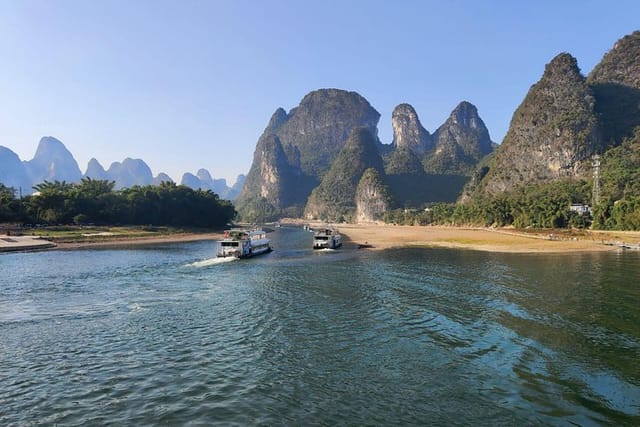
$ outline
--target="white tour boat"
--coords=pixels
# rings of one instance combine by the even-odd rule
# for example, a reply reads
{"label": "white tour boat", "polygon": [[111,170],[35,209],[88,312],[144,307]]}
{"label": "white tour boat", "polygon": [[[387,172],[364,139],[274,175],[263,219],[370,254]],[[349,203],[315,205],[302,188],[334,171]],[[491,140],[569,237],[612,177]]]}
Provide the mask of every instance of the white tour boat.
{"label": "white tour boat", "polygon": [[265,230],[253,230],[249,231],[243,230],[229,230],[224,232],[224,239],[219,241],[217,257],[224,257],[249,258],[258,255],[270,252],[272,249],[270,245],[270,239],[267,238]]}
{"label": "white tour boat", "polygon": [[314,249],[336,249],[342,246],[341,236],[337,229],[333,229],[324,228],[319,230],[315,231],[314,235],[313,246]]}

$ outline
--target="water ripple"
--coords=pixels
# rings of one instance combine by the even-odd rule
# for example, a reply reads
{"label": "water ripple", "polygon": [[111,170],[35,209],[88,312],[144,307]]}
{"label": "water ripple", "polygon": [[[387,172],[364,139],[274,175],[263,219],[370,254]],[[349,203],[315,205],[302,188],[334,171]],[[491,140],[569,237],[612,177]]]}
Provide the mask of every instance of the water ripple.
{"label": "water ripple", "polygon": [[[210,243],[196,243],[151,249],[62,252],[0,257],[0,266],[13,275],[0,281],[0,425],[105,425],[212,424],[235,425],[368,425],[425,424],[501,425],[578,424],[638,424],[640,420],[640,346],[639,289],[627,280],[638,275],[638,262],[633,256],[588,255],[564,258],[499,255],[447,250],[339,251],[317,254],[310,249],[310,234],[284,228],[274,233],[275,253],[247,261],[217,263]],[[55,272],[48,266],[61,265]]]}

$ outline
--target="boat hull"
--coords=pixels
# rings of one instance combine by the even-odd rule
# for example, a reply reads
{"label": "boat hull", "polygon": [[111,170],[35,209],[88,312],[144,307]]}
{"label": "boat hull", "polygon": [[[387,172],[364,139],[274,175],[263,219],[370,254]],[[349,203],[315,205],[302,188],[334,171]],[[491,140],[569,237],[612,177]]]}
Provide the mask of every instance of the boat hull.
{"label": "boat hull", "polygon": [[342,245],[341,239],[336,236],[332,236],[332,237],[326,240],[316,240],[313,245],[313,249],[337,249],[341,247]]}
{"label": "boat hull", "polygon": [[222,258],[229,257],[233,257],[243,259],[267,253],[272,251],[270,244],[270,240],[266,237],[266,233],[261,230],[254,230],[252,231],[226,231],[224,240],[219,241],[219,246],[217,256]]}

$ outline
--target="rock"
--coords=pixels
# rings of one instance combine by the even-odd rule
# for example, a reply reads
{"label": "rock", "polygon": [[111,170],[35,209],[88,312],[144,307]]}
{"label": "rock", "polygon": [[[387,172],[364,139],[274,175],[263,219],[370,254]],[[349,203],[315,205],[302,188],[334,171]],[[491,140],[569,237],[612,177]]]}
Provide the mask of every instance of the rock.
{"label": "rock", "polygon": [[93,157],[88,163],[86,171],[84,176],[95,180],[108,180],[110,179],[106,171],[100,163]]}
{"label": "rock", "polygon": [[610,146],[619,145],[625,137],[631,137],[634,132],[634,128],[640,125],[640,31],[636,31],[616,42],[614,46],[594,68],[588,76],[587,81],[591,86],[596,100],[596,111],[599,115],[602,134],[602,145],[600,152]]}
{"label": "rock", "polygon": [[[298,105],[287,114],[282,108],[276,110],[257,144],[253,162],[242,190],[236,201],[237,210],[242,213],[244,205],[250,202],[270,205],[276,211],[287,211],[294,216],[302,214],[302,210],[310,194],[330,168],[351,132],[356,128],[363,127],[377,140],[377,123],[381,115],[358,93],[335,89],[320,89],[307,94]],[[277,150],[273,153],[267,153],[266,148]]]}
{"label": "rock", "polygon": [[435,148],[433,139],[427,130],[421,124],[417,114],[411,105],[405,103],[397,106],[392,113],[392,124],[394,137],[391,145],[395,148],[407,148],[416,154],[419,158],[423,158],[426,153],[431,151]]}
{"label": "rock", "polygon": [[456,107],[443,125],[434,133],[433,138],[436,142],[434,152],[429,154],[425,160],[425,169],[428,173],[452,175],[471,175],[480,160],[493,151],[493,147],[488,130],[479,115],[476,107],[469,102],[463,101]]}
{"label": "rock", "polygon": [[171,179],[171,177],[166,174],[161,172],[155,177],[153,179],[152,185],[159,185],[164,182],[171,183],[175,182]]}
{"label": "rock", "polygon": [[141,159],[125,158],[122,163],[118,162],[113,162],[107,171],[108,177],[115,182],[115,188],[120,189],[130,187],[137,185],[143,186],[152,184],[153,180],[152,172],[148,165]]}
{"label": "rock", "polygon": [[34,158],[30,161],[26,162],[26,167],[32,182],[34,186],[45,181],[65,181],[71,183],[78,182],[82,178],[82,174],[75,159],[62,142],[53,137],[48,136],[42,138],[39,143]]}
{"label": "rock", "polygon": [[376,146],[377,139],[373,136],[367,128],[357,128],[352,133],[330,169],[323,178],[319,186],[312,191],[305,209],[305,219],[318,219],[334,221],[352,220],[356,212],[356,195],[357,187],[366,169],[373,168],[380,175],[384,175],[383,163]]}
{"label": "rock", "polygon": [[24,195],[31,194],[33,184],[27,172],[25,165],[20,159],[16,153],[6,147],[0,146],[0,183],[8,187],[12,187],[17,191],[16,196],[19,196],[20,191]]}
{"label": "rock", "polygon": [[384,215],[389,209],[391,202],[391,198],[388,187],[383,182],[378,171],[374,168],[367,168],[363,174],[357,186],[355,198],[356,204],[356,222],[360,223],[367,222],[372,222],[382,220]]}
{"label": "rock", "polygon": [[486,175],[475,188],[468,188],[463,199],[467,201],[472,193],[479,194],[483,193],[494,194],[512,190],[516,187],[549,182],[560,179],[588,177],[591,171],[591,157],[599,141],[594,95],[579,70],[575,58],[565,52],[554,58],[546,67],[541,80],[532,86],[525,98],[514,114],[508,131],[504,140],[497,150]]}

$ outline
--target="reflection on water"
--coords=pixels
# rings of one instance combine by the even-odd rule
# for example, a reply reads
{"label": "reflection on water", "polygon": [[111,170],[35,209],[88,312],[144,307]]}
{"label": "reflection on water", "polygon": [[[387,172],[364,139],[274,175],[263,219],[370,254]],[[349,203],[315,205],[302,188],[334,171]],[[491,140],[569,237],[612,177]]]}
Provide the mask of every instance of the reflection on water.
{"label": "reflection on water", "polygon": [[271,234],[275,252],[249,260],[223,261],[215,258],[215,245],[211,241],[134,249],[0,255],[0,425],[51,424],[255,424],[427,424],[504,425],[525,424],[640,424],[640,258],[639,253],[548,255],[513,255],[430,249],[403,249],[378,252],[346,250],[325,252],[311,250],[311,234],[284,227]]}

